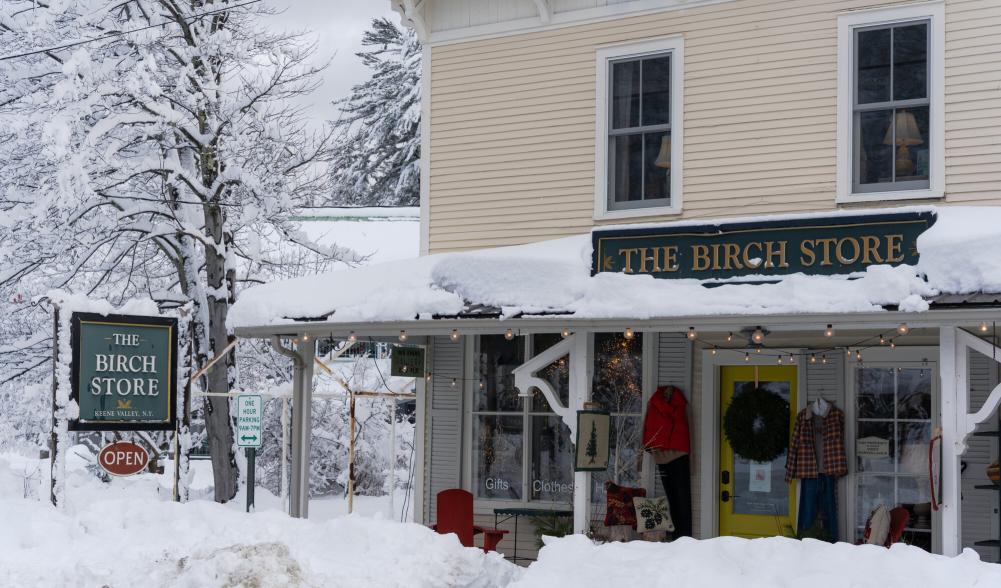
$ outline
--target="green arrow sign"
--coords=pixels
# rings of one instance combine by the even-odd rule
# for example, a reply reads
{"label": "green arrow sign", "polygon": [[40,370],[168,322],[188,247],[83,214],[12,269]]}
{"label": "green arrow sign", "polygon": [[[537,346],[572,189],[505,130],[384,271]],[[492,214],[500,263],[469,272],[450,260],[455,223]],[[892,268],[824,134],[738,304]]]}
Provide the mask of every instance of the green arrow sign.
{"label": "green arrow sign", "polygon": [[237,427],[236,434],[238,446],[260,448],[263,429],[263,401],[261,395],[245,394],[237,397]]}

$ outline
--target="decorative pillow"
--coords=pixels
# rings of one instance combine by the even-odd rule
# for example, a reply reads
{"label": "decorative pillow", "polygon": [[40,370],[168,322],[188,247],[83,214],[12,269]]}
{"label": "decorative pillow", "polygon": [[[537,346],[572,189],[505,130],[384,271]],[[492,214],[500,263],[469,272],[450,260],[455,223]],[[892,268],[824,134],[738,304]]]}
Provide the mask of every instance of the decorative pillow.
{"label": "decorative pillow", "polygon": [[637,522],[637,532],[662,531],[674,531],[675,527],[671,518],[668,502],[666,497],[651,498],[639,497],[634,497],[633,500]]}
{"label": "decorative pillow", "polygon": [[625,525],[635,528],[637,523],[635,509],[633,503],[633,497],[646,497],[646,489],[620,486],[606,480],[605,486],[607,498],[606,512],[604,522],[605,526]]}

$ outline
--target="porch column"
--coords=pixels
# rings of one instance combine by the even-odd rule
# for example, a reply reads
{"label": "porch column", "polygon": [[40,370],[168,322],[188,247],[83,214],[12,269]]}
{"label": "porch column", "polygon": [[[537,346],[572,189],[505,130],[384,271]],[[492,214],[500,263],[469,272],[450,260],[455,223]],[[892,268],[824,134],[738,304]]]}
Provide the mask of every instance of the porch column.
{"label": "porch column", "polygon": [[[574,340],[573,349],[570,354],[569,393],[569,406],[571,413],[571,418],[576,419],[576,412],[584,408],[584,404],[590,396],[590,379],[588,375],[588,335],[584,333],[577,333]],[[579,471],[574,473],[573,516],[574,533],[586,533],[588,529],[588,517],[590,498],[590,472]]]}
{"label": "porch column", "polygon": [[961,516],[961,455],[963,451],[963,428],[966,412],[967,396],[967,354],[965,345],[957,345],[957,335],[955,327],[941,327],[940,332],[940,392],[942,435],[942,456],[941,473],[942,483],[940,536],[942,553],[947,556],[957,556],[961,550],[960,538]]}
{"label": "porch column", "polygon": [[289,505],[289,515],[296,518],[308,518],[309,486],[309,460],[311,440],[311,414],[313,367],[315,354],[315,342],[312,338],[300,337],[299,342],[292,350],[284,347],[278,337],[272,337],[272,344],[276,351],[291,358],[293,362],[292,419],[292,445]]}

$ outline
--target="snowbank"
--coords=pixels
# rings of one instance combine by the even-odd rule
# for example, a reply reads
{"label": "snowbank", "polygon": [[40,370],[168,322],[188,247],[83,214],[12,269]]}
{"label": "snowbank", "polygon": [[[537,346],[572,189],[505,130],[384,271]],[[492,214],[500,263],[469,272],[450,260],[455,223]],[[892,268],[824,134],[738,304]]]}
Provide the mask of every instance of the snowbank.
{"label": "snowbank", "polygon": [[855,546],[843,543],[833,545],[814,540],[799,541],[780,537],[752,540],[730,537],[701,541],[684,539],[671,543],[632,542],[597,545],[580,535],[554,540],[549,538],[537,561],[509,588],[536,588],[600,586],[646,587],[835,588],[913,588],[935,586],[962,588],[1001,586],[1001,566],[981,562],[975,552],[968,550],[955,559],[932,555],[916,547],[898,545],[889,550],[874,546]]}
{"label": "snowbank", "polygon": [[[355,515],[324,521],[292,519],[276,509],[247,514],[236,508],[202,500],[181,504],[166,501],[169,493],[159,493],[153,476],[102,484],[77,469],[67,492],[67,508],[60,512],[47,503],[47,494],[39,498],[23,498],[23,470],[32,460],[0,457],[0,586],[37,587],[49,586],[182,587],[237,586],[330,586],[400,587],[443,586],[488,588],[505,586],[523,572],[497,555],[462,547],[453,535],[439,535],[420,525],[395,522],[378,516],[370,518]],[[42,471],[40,480],[47,483],[47,472]]]}
{"label": "snowbank", "polygon": [[[338,322],[411,320],[458,313],[468,304],[483,304],[501,307],[506,317],[523,312],[559,311],[580,318],[638,318],[715,315],[840,312],[844,313],[877,311],[890,304],[915,313],[928,309],[928,299],[940,293],[1001,292],[1001,257],[995,254],[1001,247],[1001,207],[920,207],[937,213],[937,222],[917,239],[920,258],[918,266],[870,266],[866,272],[851,276],[786,276],[769,285],[726,284],[710,289],[697,280],[658,280],[648,276],[603,273],[590,277],[590,235],[584,235],[526,245],[471,252],[432,255],[415,260],[388,263],[259,286],[244,292],[229,314],[230,326],[237,327],[287,323],[297,318]],[[665,226],[692,224],[686,221]]]}

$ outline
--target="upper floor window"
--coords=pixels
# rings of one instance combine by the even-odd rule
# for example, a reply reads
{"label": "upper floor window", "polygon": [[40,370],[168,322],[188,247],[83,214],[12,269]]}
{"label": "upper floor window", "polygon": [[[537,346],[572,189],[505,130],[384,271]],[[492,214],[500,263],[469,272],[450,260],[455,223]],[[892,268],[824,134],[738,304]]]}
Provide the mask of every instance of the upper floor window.
{"label": "upper floor window", "polygon": [[681,39],[670,39],[627,46],[618,46],[598,50],[598,145],[595,218],[636,216],[680,211],[680,169]]}
{"label": "upper floor window", "polygon": [[930,167],[930,143],[935,139],[929,135],[930,108],[928,76],[929,23],[925,21],[856,29],[856,49],[854,127],[855,192],[885,191],[889,189],[925,189],[929,187]]}
{"label": "upper floor window", "polygon": [[941,72],[941,2],[849,14],[839,18],[839,66],[842,70],[839,85],[839,180],[839,202],[851,201],[941,197],[943,193],[944,157],[943,76]]}

